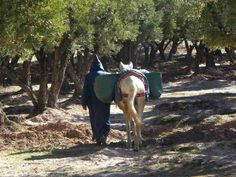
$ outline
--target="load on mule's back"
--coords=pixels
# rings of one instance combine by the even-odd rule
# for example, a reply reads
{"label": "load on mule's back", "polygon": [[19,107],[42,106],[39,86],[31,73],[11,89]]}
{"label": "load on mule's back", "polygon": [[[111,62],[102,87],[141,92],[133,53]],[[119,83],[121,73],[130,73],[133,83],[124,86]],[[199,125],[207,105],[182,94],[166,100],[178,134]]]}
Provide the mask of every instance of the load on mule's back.
{"label": "load on mule's back", "polygon": [[141,133],[142,125],[142,116],[146,100],[147,85],[145,77],[142,73],[136,70],[132,70],[133,68],[133,64],[131,63],[128,65],[124,65],[121,61],[120,65],[120,69],[121,71],[125,71],[119,78],[117,82],[117,86],[120,93],[120,98],[119,100],[115,99],[116,103],[121,110],[123,111],[126,125],[127,137],[127,144],[130,149],[132,146],[132,144],[131,129],[133,133],[134,149],[135,150],[139,151],[140,147],[142,144],[142,137]]}

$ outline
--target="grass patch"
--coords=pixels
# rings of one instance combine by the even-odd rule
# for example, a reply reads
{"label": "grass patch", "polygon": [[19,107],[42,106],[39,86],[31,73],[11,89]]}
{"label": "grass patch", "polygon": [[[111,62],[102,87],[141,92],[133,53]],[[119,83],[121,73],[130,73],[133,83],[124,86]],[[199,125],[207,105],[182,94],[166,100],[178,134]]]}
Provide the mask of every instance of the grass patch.
{"label": "grass patch", "polygon": [[11,163],[24,161],[31,158],[35,156],[41,156],[50,155],[53,153],[50,151],[24,151],[16,152],[8,151],[4,151],[0,153],[0,157],[1,161],[4,161],[6,163]]}

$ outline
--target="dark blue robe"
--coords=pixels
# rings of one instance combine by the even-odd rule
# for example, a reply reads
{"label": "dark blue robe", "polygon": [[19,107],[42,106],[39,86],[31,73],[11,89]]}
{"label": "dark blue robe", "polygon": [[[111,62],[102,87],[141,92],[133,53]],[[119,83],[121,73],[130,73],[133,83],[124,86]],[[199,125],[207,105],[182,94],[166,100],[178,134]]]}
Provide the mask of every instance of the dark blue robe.
{"label": "dark blue robe", "polygon": [[98,58],[97,55],[95,55],[92,62],[90,70],[90,72],[86,75],[83,89],[82,100],[82,104],[83,106],[87,106],[89,110],[89,115],[92,129],[93,137],[94,140],[100,141],[101,138],[105,138],[108,136],[110,129],[110,120],[109,122],[110,114],[110,104],[101,102],[96,96],[93,88],[95,80],[96,77],[100,75],[109,74],[109,73],[105,71],[102,64]]}

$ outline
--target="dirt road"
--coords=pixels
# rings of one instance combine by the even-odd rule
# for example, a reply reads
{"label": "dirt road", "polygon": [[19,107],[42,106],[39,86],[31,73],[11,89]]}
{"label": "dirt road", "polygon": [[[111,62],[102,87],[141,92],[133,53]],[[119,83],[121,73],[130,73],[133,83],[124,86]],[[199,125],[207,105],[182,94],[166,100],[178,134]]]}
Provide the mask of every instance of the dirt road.
{"label": "dirt road", "polygon": [[[55,123],[57,128],[60,123],[60,129],[52,128],[54,124],[50,116],[42,118],[37,117],[31,120],[27,120],[26,125],[32,124],[25,130],[21,130],[21,137],[18,132],[10,136],[5,132],[0,134],[1,139],[0,144],[3,144],[0,154],[0,177],[20,177],[27,176],[36,177],[46,176],[50,177],[75,176],[102,176],[106,177],[133,176],[177,177],[192,176],[228,176],[232,177],[236,176],[236,82],[223,80],[207,81],[185,81],[165,84],[164,87],[165,92],[159,100],[150,100],[145,107],[144,118],[145,125],[143,131],[144,145],[139,153],[125,148],[125,129],[121,112],[116,106],[112,105],[112,110],[111,121],[113,129],[108,141],[110,143],[105,147],[97,147],[90,139],[91,134],[88,120],[86,112],[82,111],[79,105],[72,104],[66,107],[67,109],[62,118],[55,111],[53,116],[63,120]],[[45,125],[40,130],[35,127],[43,125]],[[22,131],[29,132],[22,135]],[[41,150],[36,144],[40,144]],[[30,143],[27,147],[25,142]]]}

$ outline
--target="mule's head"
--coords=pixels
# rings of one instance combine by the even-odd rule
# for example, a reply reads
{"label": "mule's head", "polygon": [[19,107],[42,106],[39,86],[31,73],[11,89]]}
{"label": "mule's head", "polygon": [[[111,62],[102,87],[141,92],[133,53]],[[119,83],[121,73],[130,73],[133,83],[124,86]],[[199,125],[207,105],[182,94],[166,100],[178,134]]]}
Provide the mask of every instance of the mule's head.
{"label": "mule's head", "polygon": [[133,69],[133,64],[131,61],[130,63],[126,65],[121,62],[120,63],[120,71],[125,71]]}

